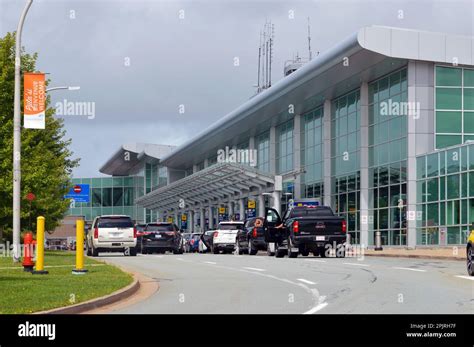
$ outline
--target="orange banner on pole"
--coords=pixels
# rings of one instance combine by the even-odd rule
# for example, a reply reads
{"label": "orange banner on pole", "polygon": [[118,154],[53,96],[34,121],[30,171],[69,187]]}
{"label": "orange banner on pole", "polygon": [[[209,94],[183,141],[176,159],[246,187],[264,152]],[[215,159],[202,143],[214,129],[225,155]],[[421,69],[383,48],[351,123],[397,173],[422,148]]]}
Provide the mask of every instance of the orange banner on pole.
{"label": "orange banner on pole", "polygon": [[45,101],[46,97],[45,92],[45,73],[24,73],[24,128],[41,129],[45,129]]}

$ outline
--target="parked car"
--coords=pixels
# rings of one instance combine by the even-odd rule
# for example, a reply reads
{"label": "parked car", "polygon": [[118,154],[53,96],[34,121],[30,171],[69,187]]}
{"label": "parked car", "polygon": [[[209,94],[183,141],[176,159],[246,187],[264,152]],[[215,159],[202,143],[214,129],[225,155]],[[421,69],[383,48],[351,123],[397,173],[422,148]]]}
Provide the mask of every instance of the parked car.
{"label": "parked car", "polygon": [[238,230],[236,237],[235,250],[236,254],[242,254],[247,253],[251,255],[256,255],[259,250],[267,250],[267,243],[265,242],[264,229],[264,217],[255,217],[253,218],[247,219],[244,223],[243,229]]}
{"label": "parked car", "polygon": [[164,253],[169,250],[175,254],[182,254],[184,251],[184,245],[181,233],[179,229],[175,224],[167,222],[159,222],[157,223],[148,223],[141,237],[140,249],[143,254],[147,254],[155,252],[160,253]]}
{"label": "parked car", "polygon": [[210,230],[200,234],[200,239],[198,245],[198,252],[200,253],[204,253],[208,252],[211,248],[213,240],[214,230]]}
{"label": "parked car", "polygon": [[468,237],[466,250],[467,262],[467,271],[469,275],[470,276],[474,276],[474,267],[473,263],[474,259],[474,248],[473,250],[474,244],[474,223],[471,227],[471,229],[470,233]]}
{"label": "parked car", "polygon": [[137,243],[136,230],[132,221],[131,217],[124,215],[103,215],[95,218],[92,224],[92,228],[88,230],[86,237],[86,245],[87,255],[96,257],[101,252],[107,251],[112,252],[123,252],[127,255],[136,256],[137,252]]}
{"label": "parked car", "polygon": [[275,209],[267,208],[264,224],[265,230],[265,242],[274,244],[275,257],[282,257],[286,254],[290,257],[296,257],[300,254],[306,256],[311,252],[316,256],[326,257],[331,248],[335,249],[336,257],[345,257],[346,225],[345,219],[334,214],[330,207],[311,203],[310,199],[303,199],[304,201],[298,203],[288,209],[282,219]]}
{"label": "parked car", "polygon": [[192,233],[190,236],[190,237],[187,242],[187,252],[193,253],[199,251],[200,233]]}
{"label": "parked car", "polygon": [[144,230],[145,232],[146,224],[136,224],[135,226],[137,237],[137,251],[140,252],[141,252],[141,246],[140,248],[141,242],[141,240]]}
{"label": "parked car", "polygon": [[218,224],[218,228],[214,232],[212,235],[212,243],[205,239],[202,239],[204,243],[208,242],[210,244],[205,246],[210,249],[212,253],[217,254],[221,251],[224,253],[230,253],[234,251],[237,232],[242,229],[244,225],[243,221],[223,221]]}

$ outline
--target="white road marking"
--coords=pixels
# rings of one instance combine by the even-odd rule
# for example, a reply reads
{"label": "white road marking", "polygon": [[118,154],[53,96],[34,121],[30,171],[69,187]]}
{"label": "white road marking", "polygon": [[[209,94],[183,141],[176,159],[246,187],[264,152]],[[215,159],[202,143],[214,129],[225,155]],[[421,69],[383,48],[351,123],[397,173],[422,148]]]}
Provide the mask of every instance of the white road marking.
{"label": "white road marking", "polygon": [[216,262],[204,261],[204,263],[208,264],[212,264],[213,265],[218,264]]}
{"label": "white road marking", "polygon": [[256,271],[267,271],[264,269],[250,267],[243,267],[244,269]]}
{"label": "white road marking", "polygon": [[307,284],[314,285],[317,283],[301,278],[299,279],[297,279],[297,280]]}
{"label": "white road marking", "polygon": [[325,260],[315,259],[305,259],[305,261],[315,262],[326,263],[326,262]]}
{"label": "white road marking", "polygon": [[322,303],[321,303],[309,310],[303,313],[304,314],[312,314],[326,307],[329,304],[326,302]]}
{"label": "white road marking", "polygon": [[454,276],[456,277],[470,280],[474,280],[474,276],[465,276],[457,275],[459,276]]}
{"label": "white road marking", "polygon": [[182,261],[183,261],[183,258],[176,258],[177,260]]}
{"label": "white road marking", "polygon": [[393,267],[394,269],[405,270],[420,272],[426,272],[426,270],[418,269],[411,268],[399,267]]}
{"label": "white road marking", "polygon": [[371,266],[367,264],[355,263],[344,263],[342,264],[357,266],[362,266],[369,267]]}

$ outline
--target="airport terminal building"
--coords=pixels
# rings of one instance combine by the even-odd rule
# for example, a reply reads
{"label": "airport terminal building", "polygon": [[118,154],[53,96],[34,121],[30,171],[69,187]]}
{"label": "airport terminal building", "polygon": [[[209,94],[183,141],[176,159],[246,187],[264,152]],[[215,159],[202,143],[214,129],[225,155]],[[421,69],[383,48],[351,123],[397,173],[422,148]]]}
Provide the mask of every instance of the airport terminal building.
{"label": "airport terminal building", "polygon": [[[123,160],[127,148],[122,148],[100,170],[112,176],[100,180],[111,180],[106,185],[101,181],[100,189],[111,188],[110,211],[114,212],[115,183],[125,195],[126,188],[134,187],[133,200],[126,200],[135,210],[134,219],[141,222],[172,219],[194,231],[212,228],[218,220],[233,215],[240,219],[262,214],[266,205],[283,210],[290,199],[316,197],[346,219],[352,243],[370,247],[374,244],[374,232],[381,231],[383,245],[411,247],[464,244],[469,226],[474,220],[474,146],[468,142],[474,139],[474,38],[395,28],[374,26],[361,29],[333,48],[321,54],[268,89],[258,94],[189,141],[176,148],[152,145],[134,149],[134,163]],[[83,215],[88,206],[80,206],[69,212]],[[101,213],[110,212],[101,208]]]}

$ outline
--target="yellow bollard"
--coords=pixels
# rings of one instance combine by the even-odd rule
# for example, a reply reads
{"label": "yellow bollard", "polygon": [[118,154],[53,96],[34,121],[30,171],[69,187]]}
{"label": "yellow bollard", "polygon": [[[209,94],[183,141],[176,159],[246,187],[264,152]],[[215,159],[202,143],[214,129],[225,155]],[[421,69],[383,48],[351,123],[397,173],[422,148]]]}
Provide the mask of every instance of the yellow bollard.
{"label": "yellow bollard", "polygon": [[83,247],[84,241],[84,220],[80,219],[76,220],[76,268],[72,270],[72,274],[83,274],[87,272],[88,271],[84,269],[84,251]]}
{"label": "yellow bollard", "polygon": [[45,219],[42,215],[37,218],[37,222],[36,245],[36,265],[35,270],[31,274],[48,274],[48,271],[44,271],[44,245]]}

